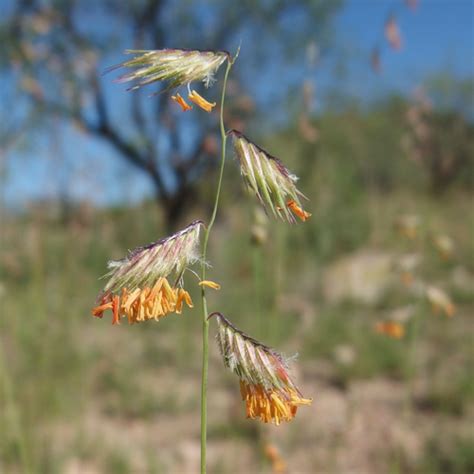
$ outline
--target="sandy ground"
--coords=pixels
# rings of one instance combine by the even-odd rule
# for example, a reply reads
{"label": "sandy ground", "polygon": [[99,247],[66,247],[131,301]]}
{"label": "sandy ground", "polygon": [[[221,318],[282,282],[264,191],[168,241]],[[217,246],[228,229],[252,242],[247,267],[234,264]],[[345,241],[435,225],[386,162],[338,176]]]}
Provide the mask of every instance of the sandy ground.
{"label": "sandy ground", "polygon": [[[209,396],[209,427],[208,464],[210,473],[265,473],[275,472],[270,461],[264,456],[264,447],[271,443],[280,453],[287,467],[279,472],[307,474],[312,473],[382,473],[398,468],[403,472],[416,470],[416,462],[423,453],[424,441],[437,432],[446,432],[455,426],[457,431],[470,429],[469,419],[456,419],[430,416],[426,411],[406,411],[406,386],[398,382],[381,378],[353,383],[343,389],[334,386],[326,376],[327,367],[314,365],[303,367],[299,376],[303,393],[313,396],[313,406],[301,409],[293,422],[276,427],[243,418],[244,407],[239,398],[237,382],[229,383],[232,379],[226,380],[224,385],[211,374]],[[116,452],[127,458],[131,472],[142,473],[149,472],[151,464],[156,471],[177,474],[198,473],[200,452],[198,396],[189,399],[189,394],[199,390],[199,379],[190,377],[178,379],[174,376],[173,386],[177,404],[186,408],[176,413],[160,413],[145,420],[141,419],[132,420],[105,414],[98,404],[81,415],[79,424],[49,426],[47,435],[57,440],[57,450],[71,453],[79,435],[87,444],[100,447],[105,452]],[[94,458],[65,455],[64,472],[68,474],[92,474],[105,472],[102,464]],[[144,380],[143,385],[155,391],[158,398],[166,391],[173,374],[172,369],[162,369],[154,380]],[[158,384],[155,380],[164,380],[167,384]]]}

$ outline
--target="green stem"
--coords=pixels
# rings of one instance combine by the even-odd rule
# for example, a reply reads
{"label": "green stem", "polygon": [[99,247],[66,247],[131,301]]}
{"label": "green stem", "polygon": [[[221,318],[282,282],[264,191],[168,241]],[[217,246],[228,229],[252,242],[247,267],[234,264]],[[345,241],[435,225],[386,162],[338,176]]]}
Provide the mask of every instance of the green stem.
{"label": "green stem", "polygon": [[261,262],[262,258],[262,254],[260,245],[254,244],[252,249],[253,253],[253,272],[254,280],[256,317],[258,321],[259,329],[262,330],[261,335],[264,334],[262,310],[262,293],[261,289],[262,275],[262,267]]}
{"label": "green stem", "polygon": [[[203,347],[202,358],[201,402],[201,474],[206,474],[206,453],[207,431],[207,392],[208,370],[208,344],[209,322],[207,318],[208,314],[205,288],[201,287],[202,309],[202,343]],[[217,213],[222,183],[225,162],[227,137],[224,125],[224,120],[223,116],[226,88],[228,75],[234,60],[228,59],[223,85],[220,108],[221,155],[220,169],[213,210],[211,217],[204,234],[201,269],[201,279],[206,280],[206,262],[207,248],[210,232],[214,224]]]}

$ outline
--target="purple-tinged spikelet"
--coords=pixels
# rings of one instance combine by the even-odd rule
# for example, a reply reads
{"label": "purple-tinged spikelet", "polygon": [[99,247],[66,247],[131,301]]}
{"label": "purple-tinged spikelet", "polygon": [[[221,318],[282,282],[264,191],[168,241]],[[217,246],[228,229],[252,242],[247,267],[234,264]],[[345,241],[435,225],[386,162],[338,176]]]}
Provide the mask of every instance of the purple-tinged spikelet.
{"label": "purple-tinged spikelet", "polygon": [[252,142],[240,132],[233,130],[229,132],[233,138],[235,154],[239,162],[242,177],[250,191],[256,195],[261,204],[275,215],[291,223],[295,222],[295,215],[303,221],[307,220],[311,214],[303,210],[301,204],[301,198],[307,199],[296,187],[297,177],[289,171],[281,161]]}
{"label": "purple-tinged spikelet", "polygon": [[202,221],[194,221],[185,228],[168,237],[130,251],[125,259],[109,261],[108,265],[110,272],[105,276],[110,278],[103,291],[116,291],[125,286],[130,290],[143,286],[153,285],[159,277],[167,277],[173,273],[179,277],[185,268],[199,260],[198,250],[199,236]]}
{"label": "purple-tinged spikelet", "polygon": [[128,90],[135,90],[155,82],[163,82],[167,84],[166,91],[183,85],[187,85],[195,81],[203,81],[206,87],[212,84],[216,72],[226,59],[230,57],[226,51],[210,51],[175,49],[164,49],[162,50],[126,50],[125,54],[135,54],[134,58],[107,69],[105,73],[121,68],[133,68],[133,71],[125,73],[115,81],[120,83],[133,81],[136,82]]}
{"label": "purple-tinged spikelet", "polygon": [[218,324],[217,342],[224,361],[224,365],[239,377],[242,398],[246,401],[247,418],[257,418],[266,423],[272,422],[278,425],[282,421],[290,421],[296,414],[298,406],[311,404],[311,400],[303,398],[299,390],[289,375],[288,361],[282,355],[240,331],[226,318],[220,313],[213,313],[209,317],[215,316]]}
{"label": "purple-tinged spikelet", "polygon": [[[134,323],[153,319],[157,320],[172,312],[180,313],[184,302],[192,308],[192,301],[187,291],[182,288],[182,274],[186,268],[199,260],[198,246],[200,228],[204,224],[200,221],[194,221],[184,229],[170,236],[145,246],[130,251],[126,258],[116,261],[110,261],[108,265],[110,272],[106,275],[109,279],[99,299],[99,305],[92,310],[92,314],[97,317],[102,317],[104,312],[110,309],[113,314],[113,324],[119,323],[121,317],[127,317],[130,323]],[[167,278],[173,274],[176,284],[170,284]]]}

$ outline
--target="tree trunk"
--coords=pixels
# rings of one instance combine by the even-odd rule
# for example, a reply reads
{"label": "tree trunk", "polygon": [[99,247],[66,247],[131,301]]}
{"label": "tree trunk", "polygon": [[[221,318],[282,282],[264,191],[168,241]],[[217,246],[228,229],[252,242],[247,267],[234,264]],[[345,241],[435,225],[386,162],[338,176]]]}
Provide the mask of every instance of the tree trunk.
{"label": "tree trunk", "polygon": [[157,193],[156,199],[159,206],[163,208],[164,213],[165,225],[168,232],[175,232],[180,225],[184,212],[187,208],[189,203],[191,203],[195,197],[195,191],[187,186],[186,188],[180,189],[173,195],[164,199]]}

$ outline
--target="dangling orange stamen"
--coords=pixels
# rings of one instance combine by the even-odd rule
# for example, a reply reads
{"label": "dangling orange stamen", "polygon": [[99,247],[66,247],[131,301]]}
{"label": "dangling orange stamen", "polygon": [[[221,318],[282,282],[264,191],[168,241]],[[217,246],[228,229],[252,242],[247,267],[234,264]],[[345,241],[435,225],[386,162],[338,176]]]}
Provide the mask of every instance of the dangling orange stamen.
{"label": "dangling orange stamen", "polygon": [[170,286],[166,278],[159,278],[153,287],[136,288],[131,292],[123,287],[120,296],[109,294],[105,296],[100,300],[100,304],[92,310],[92,315],[98,317],[102,318],[103,312],[110,309],[112,312],[112,324],[120,324],[120,317],[127,317],[130,324],[144,321],[152,319],[158,320],[170,313],[181,313],[184,303],[192,309],[193,303],[189,294],[186,290]]}
{"label": "dangling orange stamen", "polygon": [[182,289],[178,289],[178,295],[175,308],[176,313],[179,314],[181,313],[183,305],[183,301],[191,308],[193,307],[193,303],[189,294],[186,290]]}
{"label": "dangling orange stamen", "polygon": [[178,92],[176,95],[177,96],[171,96],[171,99],[180,105],[181,107],[184,112],[187,111],[192,110],[192,106],[189,105],[182,97]]}
{"label": "dangling orange stamen", "polygon": [[213,107],[215,107],[216,103],[211,103],[209,102],[195,91],[195,89],[188,94],[188,99],[190,100],[201,108],[207,112],[211,112]]}
{"label": "dangling orange stamen", "polygon": [[305,211],[300,207],[298,205],[294,200],[289,200],[286,204],[289,209],[298,217],[304,222],[309,218],[312,214],[306,211]]}
{"label": "dangling orange stamen", "polygon": [[220,284],[217,283],[209,280],[203,280],[199,282],[199,286],[203,287],[207,287],[215,290],[219,290],[221,288]]}
{"label": "dangling orange stamen", "polygon": [[290,421],[296,414],[298,406],[311,404],[311,400],[300,397],[299,394],[290,388],[284,392],[279,392],[275,390],[266,390],[260,385],[251,385],[241,380],[240,387],[242,398],[246,403],[246,412],[248,418],[257,418],[266,423],[272,422],[279,426],[281,421]]}
{"label": "dangling orange stamen", "polygon": [[112,299],[112,307],[113,315],[112,324],[120,324],[119,311],[120,300],[119,296],[115,295]]}
{"label": "dangling orange stamen", "polygon": [[93,316],[101,318],[103,317],[103,312],[108,309],[112,309],[112,305],[111,296],[110,294],[103,296],[100,301],[100,305],[99,305],[94,308],[93,308],[91,312]]}

